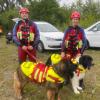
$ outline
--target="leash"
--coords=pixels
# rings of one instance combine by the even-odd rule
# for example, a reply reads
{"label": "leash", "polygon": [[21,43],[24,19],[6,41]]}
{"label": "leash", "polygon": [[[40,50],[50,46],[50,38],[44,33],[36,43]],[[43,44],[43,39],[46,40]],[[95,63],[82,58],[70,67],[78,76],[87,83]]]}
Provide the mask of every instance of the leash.
{"label": "leash", "polygon": [[42,61],[38,59],[40,58],[37,58],[33,55],[27,50],[24,51],[35,60],[37,61],[35,62],[40,62]]}

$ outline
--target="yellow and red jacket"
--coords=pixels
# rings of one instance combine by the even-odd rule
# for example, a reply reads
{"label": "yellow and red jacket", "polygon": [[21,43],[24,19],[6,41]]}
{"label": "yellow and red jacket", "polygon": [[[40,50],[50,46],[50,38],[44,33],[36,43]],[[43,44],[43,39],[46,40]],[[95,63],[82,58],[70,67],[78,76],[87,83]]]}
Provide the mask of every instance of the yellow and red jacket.
{"label": "yellow and red jacket", "polygon": [[30,45],[34,47],[38,44],[38,42],[40,39],[39,31],[36,24],[32,21],[28,19],[24,20],[20,20],[17,22],[16,23],[14,26],[13,31],[13,39],[17,46],[21,46],[25,45],[26,46]]}
{"label": "yellow and red jacket", "polygon": [[62,52],[64,52],[71,55],[71,58],[75,57],[76,55],[81,53],[82,54],[87,44],[86,45],[87,41],[86,43],[86,37],[84,31],[81,27],[78,26],[74,27],[70,26],[66,31],[63,39],[62,48]]}
{"label": "yellow and red jacket", "polygon": [[[19,21],[19,23],[17,29],[17,38],[22,42],[25,42],[26,45],[26,43],[28,43],[35,41],[34,40],[35,30],[32,25],[32,22],[27,20],[28,21],[21,21],[23,20]],[[23,45],[24,43],[22,43]]]}
{"label": "yellow and red jacket", "polygon": [[45,64],[41,63],[26,62],[25,62],[21,64],[21,69],[23,73],[33,81],[39,83],[43,83],[47,81],[49,81],[55,83],[63,83],[64,81],[64,79],[57,74],[53,69],[53,67],[47,67]]}

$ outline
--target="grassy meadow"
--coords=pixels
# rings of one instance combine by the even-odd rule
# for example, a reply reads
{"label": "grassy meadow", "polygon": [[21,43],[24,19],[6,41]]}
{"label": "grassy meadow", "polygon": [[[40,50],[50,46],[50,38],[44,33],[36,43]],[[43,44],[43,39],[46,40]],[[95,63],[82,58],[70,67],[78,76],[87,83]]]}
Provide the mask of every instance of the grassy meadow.
{"label": "grassy meadow", "polygon": [[[13,83],[13,73],[16,69],[18,66],[17,49],[17,47],[12,43],[7,45],[4,37],[1,37],[0,40],[0,100],[17,100],[14,98]],[[90,49],[85,51],[85,54],[91,55],[93,57],[94,61],[94,66],[91,70],[87,72],[85,80],[84,79],[85,83],[86,88],[85,88],[84,92],[79,95],[75,95],[72,90],[71,85],[64,86],[60,93],[62,99],[60,100],[100,100],[100,49]],[[24,95],[24,99],[22,100],[47,100],[46,97],[46,91],[44,87],[37,85],[28,84],[25,88]],[[61,51],[46,51],[43,53],[38,53],[38,58],[45,62],[49,55],[53,53],[59,52]]]}

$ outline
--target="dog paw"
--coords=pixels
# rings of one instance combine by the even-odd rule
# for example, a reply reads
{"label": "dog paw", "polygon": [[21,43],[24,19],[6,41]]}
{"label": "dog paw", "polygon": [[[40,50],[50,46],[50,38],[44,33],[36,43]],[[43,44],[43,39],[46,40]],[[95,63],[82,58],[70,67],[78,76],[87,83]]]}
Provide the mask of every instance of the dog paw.
{"label": "dog paw", "polygon": [[75,94],[79,94],[81,93],[77,90],[75,90],[74,92]]}
{"label": "dog paw", "polygon": [[78,90],[82,91],[83,90],[82,87],[77,87]]}

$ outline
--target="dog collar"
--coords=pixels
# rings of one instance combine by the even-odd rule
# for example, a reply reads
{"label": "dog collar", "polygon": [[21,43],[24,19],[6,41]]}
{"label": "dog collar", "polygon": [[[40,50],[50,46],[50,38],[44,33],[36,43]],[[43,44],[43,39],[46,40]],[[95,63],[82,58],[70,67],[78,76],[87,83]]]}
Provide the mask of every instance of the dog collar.
{"label": "dog collar", "polygon": [[86,71],[86,69],[81,65],[79,65],[78,68],[80,71],[80,73],[85,73]]}
{"label": "dog collar", "polygon": [[82,65],[78,65],[78,67],[75,72],[76,72],[78,77],[80,74],[81,73],[85,73],[86,71],[86,70]]}

